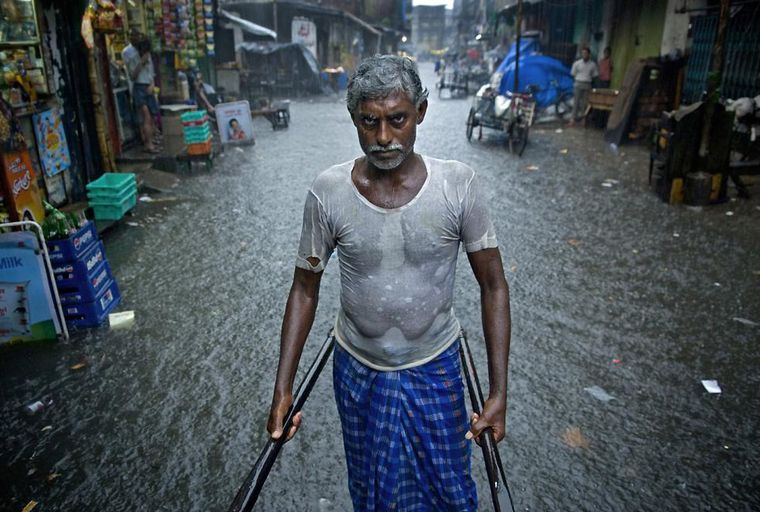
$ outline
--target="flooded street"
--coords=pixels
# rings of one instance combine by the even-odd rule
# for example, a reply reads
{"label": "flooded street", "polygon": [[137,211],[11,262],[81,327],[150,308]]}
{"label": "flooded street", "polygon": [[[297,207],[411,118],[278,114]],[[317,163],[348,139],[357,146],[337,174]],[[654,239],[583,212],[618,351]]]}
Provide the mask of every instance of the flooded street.
{"label": "flooded street", "polygon": [[[614,153],[595,129],[535,125],[522,159],[507,154],[499,134],[485,130],[483,140],[466,141],[465,123],[471,99],[438,99],[431,64],[422,64],[423,80],[432,93],[427,118],[418,131],[416,150],[432,156],[462,160],[477,169],[490,201],[511,292],[513,327],[506,439],[500,446],[517,511],[747,511],[760,509],[760,355],[760,197],[696,210],[662,203],[647,187],[648,154],[644,147],[624,146]],[[256,146],[228,149],[215,161],[214,171],[184,175],[176,191],[151,196],[172,199],[140,204],[135,216],[104,235],[106,250],[124,299],[119,310],[135,310],[135,325],[126,330],[95,329],[74,332],[70,342],[14,347],[0,352],[0,511],[19,511],[34,498],[38,511],[225,511],[265,442],[265,428],[279,348],[279,329],[292,274],[306,188],[321,170],[360,155],[355,133],[343,101],[294,99],[289,130],[274,131],[258,117]],[[263,511],[350,511],[339,419],[333,397],[330,363],[306,404],[302,431],[283,450],[256,508]],[[483,379],[486,373],[477,285],[464,256],[459,263],[455,308],[462,325],[468,332]],[[303,374],[333,322],[338,307],[339,267],[333,261],[324,273],[319,310],[300,366]],[[483,465],[477,451],[473,461],[482,510],[491,510]],[[21,407],[45,395],[54,404],[32,418],[23,415]],[[717,379],[723,394],[708,395],[700,380]],[[605,402],[583,389],[595,386],[615,398]]]}

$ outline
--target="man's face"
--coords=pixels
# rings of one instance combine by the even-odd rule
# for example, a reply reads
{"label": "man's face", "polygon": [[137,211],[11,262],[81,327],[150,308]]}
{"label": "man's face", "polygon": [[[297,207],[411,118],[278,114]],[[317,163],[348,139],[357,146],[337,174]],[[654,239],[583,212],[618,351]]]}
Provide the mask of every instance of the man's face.
{"label": "man's face", "polygon": [[584,61],[588,61],[590,57],[590,53],[587,49],[583,49],[581,53],[582,58]]}
{"label": "man's face", "polygon": [[427,101],[422,102],[418,110],[405,93],[401,92],[395,92],[384,98],[375,100],[366,100],[360,103],[359,107],[352,117],[353,122],[357,129],[360,144],[371,165],[380,170],[392,170],[398,168],[413,151],[416,137],[416,126],[423,121],[427,106]]}

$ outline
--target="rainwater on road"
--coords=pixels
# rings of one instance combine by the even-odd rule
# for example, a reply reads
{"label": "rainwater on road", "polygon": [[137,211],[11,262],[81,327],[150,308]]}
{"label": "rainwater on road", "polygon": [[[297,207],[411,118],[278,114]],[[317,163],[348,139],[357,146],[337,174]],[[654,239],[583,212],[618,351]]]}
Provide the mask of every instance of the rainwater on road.
{"label": "rainwater on road", "polygon": [[[522,159],[506,153],[500,134],[484,130],[483,140],[466,141],[465,123],[471,100],[437,98],[431,64],[423,64],[423,77],[432,94],[427,117],[418,130],[417,151],[433,156],[463,160],[479,172],[498,233],[511,294],[513,328],[506,440],[500,446],[517,511],[747,511],[760,509],[760,363],[760,274],[760,201],[754,199],[698,209],[662,204],[646,187],[647,157],[645,148],[624,145],[615,153],[604,144],[599,130],[536,124]],[[303,201],[309,184],[321,170],[361,154],[344,102],[330,98],[293,100],[291,127],[275,132],[262,119],[256,119],[257,145],[224,151],[212,171],[187,175],[173,192],[152,195],[161,201],[140,204],[134,216],[105,235],[106,251],[124,298],[120,310],[135,310],[136,324],[127,330],[77,330],[69,342],[11,347],[0,352],[0,511],[20,511],[31,499],[40,502],[35,511],[225,511],[266,440],[265,425],[278,355],[279,329],[292,274]],[[350,511],[341,436],[328,365],[307,403],[303,428],[281,453],[256,508],[262,511]],[[481,373],[486,371],[477,286],[465,258],[460,258],[455,309],[470,338]],[[326,269],[317,317],[301,363],[302,375],[332,324],[338,306],[339,274],[334,262]],[[473,467],[480,491],[481,510],[491,510],[481,457],[475,449]],[[22,407],[42,396],[54,400],[46,410],[30,418],[21,414]],[[723,394],[711,395],[701,386],[701,379],[718,379]],[[615,399],[603,402],[584,389],[598,386]]]}

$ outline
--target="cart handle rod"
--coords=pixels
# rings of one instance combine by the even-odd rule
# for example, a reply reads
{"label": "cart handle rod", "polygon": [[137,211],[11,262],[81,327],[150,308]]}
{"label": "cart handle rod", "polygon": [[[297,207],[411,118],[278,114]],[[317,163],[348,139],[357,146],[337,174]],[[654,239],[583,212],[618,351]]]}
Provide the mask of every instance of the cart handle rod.
{"label": "cart handle rod", "polygon": [[287,439],[295,415],[301,410],[327,361],[334,347],[334,332],[330,330],[318,354],[312,363],[306,375],[299,385],[293,402],[287,413],[283,426],[283,435],[276,439],[269,438],[252,469],[237,494],[228,512],[250,512],[253,508],[281,449]]}
{"label": "cart handle rod", "polygon": [[[487,477],[495,511],[499,512],[508,510],[515,511],[510,490],[508,486],[500,455],[491,429],[487,428],[481,434],[481,447],[486,468]],[[484,405],[484,397],[466,334],[463,330],[461,334],[462,341],[459,349],[466,381],[473,409],[476,414],[481,415]],[[508,498],[509,508],[505,504],[504,500],[503,489],[505,489]]]}

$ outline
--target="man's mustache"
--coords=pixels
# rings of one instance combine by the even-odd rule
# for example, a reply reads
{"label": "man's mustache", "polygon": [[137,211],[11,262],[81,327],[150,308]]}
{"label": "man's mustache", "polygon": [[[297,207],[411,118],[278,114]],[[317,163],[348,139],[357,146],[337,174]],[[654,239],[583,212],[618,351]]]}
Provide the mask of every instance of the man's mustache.
{"label": "man's mustache", "polygon": [[403,145],[397,143],[395,144],[391,144],[387,146],[371,145],[367,147],[367,152],[374,153],[379,153],[397,151],[403,151],[404,148]]}

